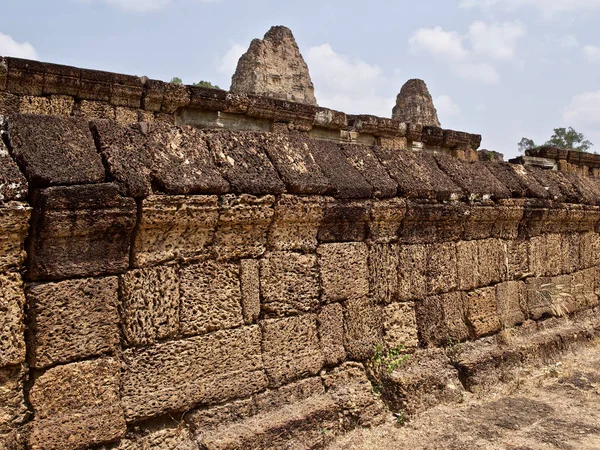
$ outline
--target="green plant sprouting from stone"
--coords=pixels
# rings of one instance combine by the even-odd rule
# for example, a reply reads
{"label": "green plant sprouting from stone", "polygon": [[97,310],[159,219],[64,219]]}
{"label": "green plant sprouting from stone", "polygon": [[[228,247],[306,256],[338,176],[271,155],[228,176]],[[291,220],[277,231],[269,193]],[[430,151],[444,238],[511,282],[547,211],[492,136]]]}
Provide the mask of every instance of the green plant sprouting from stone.
{"label": "green plant sprouting from stone", "polygon": [[411,358],[411,354],[406,353],[405,345],[401,344],[388,350],[380,343],[375,345],[372,361],[379,368],[385,367],[388,373],[390,374],[399,368]]}

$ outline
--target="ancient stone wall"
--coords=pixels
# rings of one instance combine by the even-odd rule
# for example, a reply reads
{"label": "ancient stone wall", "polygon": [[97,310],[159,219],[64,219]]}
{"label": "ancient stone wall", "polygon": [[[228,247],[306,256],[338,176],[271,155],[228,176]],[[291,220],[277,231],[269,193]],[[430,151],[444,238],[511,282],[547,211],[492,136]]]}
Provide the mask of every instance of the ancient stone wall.
{"label": "ancient stone wall", "polygon": [[[3,91],[0,106],[4,114],[0,158],[0,439],[0,449],[197,449],[282,448],[292,442],[317,449],[349,429],[381,423],[387,413],[382,398],[391,409],[418,410],[425,403],[453,399],[483,382],[477,368],[497,364],[504,358],[514,365],[531,356],[525,346],[547,350],[600,329],[596,320],[589,328],[573,327],[559,336],[548,331],[558,318],[597,317],[600,286],[600,180],[592,177],[500,162],[467,162],[443,153],[413,152],[400,145],[382,145],[383,134],[368,145],[315,138],[312,127],[294,128],[304,119],[297,104],[287,104],[288,122],[272,118],[270,131],[215,130],[174,124],[155,111],[154,120],[124,122],[115,116],[95,118],[71,111],[70,118],[46,109],[50,98],[35,91],[19,94]],[[470,149],[473,135],[419,127],[421,140],[427,130],[436,130],[437,146],[455,139]],[[41,99],[43,114],[19,114],[12,100]],[[371,135],[397,122],[376,118],[354,119]],[[506,352],[488,340],[509,333],[522,343]],[[236,109],[240,99],[215,91],[220,111]],[[426,359],[430,377],[440,381],[433,390],[418,365]],[[14,91],[18,73],[9,60],[8,80]],[[406,136],[389,138],[404,144],[417,129],[406,124]],[[135,95],[148,98],[148,80]],[[103,84],[90,83],[85,90],[99,93]],[[53,78],[45,65],[42,88]],[[115,83],[106,104],[118,97]],[[544,332],[529,339],[529,330]],[[419,398],[409,394],[426,389]]]}

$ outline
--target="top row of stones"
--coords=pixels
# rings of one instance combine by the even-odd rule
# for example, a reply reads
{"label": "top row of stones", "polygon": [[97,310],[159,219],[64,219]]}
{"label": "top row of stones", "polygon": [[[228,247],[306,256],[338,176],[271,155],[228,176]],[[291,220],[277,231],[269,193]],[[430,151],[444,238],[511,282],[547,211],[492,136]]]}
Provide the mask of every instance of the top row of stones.
{"label": "top row of stones", "polygon": [[[546,171],[538,168],[494,162],[464,162],[446,155],[407,151],[362,145],[349,145],[312,139],[304,133],[270,133],[215,131],[204,131],[185,126],[179,127],[159,123],[124,126],[108,120],[87,121],[83,119],[32,115],[14,115],[9,118],[7,135],[10,152],[33,189],[61,185],[89,184],[114,181],[120,184],[124,195],[140,198],[159,192],[173,195],[243,193],[257,195],[289,193],[305,195],[329,195],[339,198],[380,198],[400,196],[409,198],[446,200],[495,200],[509,198],[537,198],[569,203],[600,204],[600,184],[596,179],[575,174]],[[23,179],[5,150],[0,155],[0,189],[5,201],[15,199],[15,195],[2,187]]]}

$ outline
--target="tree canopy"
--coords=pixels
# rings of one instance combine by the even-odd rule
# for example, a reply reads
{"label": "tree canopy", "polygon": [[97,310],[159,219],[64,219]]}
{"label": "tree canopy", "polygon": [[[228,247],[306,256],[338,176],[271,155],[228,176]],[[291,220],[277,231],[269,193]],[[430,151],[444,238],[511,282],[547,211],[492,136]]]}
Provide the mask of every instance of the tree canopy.
{"label": "tree canopy", "polygon": [[[193,86],[195,86],[214,89],[222,90],[218,85],[214,85],[210,82],[208,81],[202,80],[196,83],[193,83]],[[173,77],[170,81],[170,83],[177,84],[183,84],[182,79],[178,77]]]}
{"label": "tree canopy", "polygon": [[[578,133],[573,127],[563,128],[555,128],[552,137],[542,145],[550,146],[577,151],[588,151],[593,145],[593,143],[586,139],[583,133]],[[525,152],[526,150],[538,147],[533,140],[525,137],[524,136],[518,144],[518,148],[521,153]]]}

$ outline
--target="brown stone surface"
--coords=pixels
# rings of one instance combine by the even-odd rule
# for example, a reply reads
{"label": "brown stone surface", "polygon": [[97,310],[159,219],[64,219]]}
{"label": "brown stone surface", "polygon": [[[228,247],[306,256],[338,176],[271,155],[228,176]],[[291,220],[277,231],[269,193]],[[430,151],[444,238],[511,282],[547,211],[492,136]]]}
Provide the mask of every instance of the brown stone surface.
{"label": "brown stone surface", "polygon": [[144,430],[138,435],[128,436],[120,441],[119,445],[114,447],[114,450],[198,450],[198,446],[189,430],[183,426],[175,428],[165,428],[149,431]]}
{"label": "brown stone surface", "polygon": [[504,241],[497,239],[490,239],[478,241],[478,286],[486,286],[506,280],[507,275],[506,270],[508,257],[507,252],[507,247]]}
{"label": "brown stone surface", "polygon": [[309,71],[291,31],[284,26],[271,27],[262,40],[258,39],[253,40],[248,50],[240,59],[235,73],[232,78],[231,93],[246,93],[264,95],[278,99],[313,105],[318,105],[314,96],[314,87],[310,78]]}
{"label": "brown stone surface", "polygon": [[470,208],[464,203],[459,202],[445,203],[436,203],[412,201],[407,201],[407,211],[400,230],[399,239],[402,242],[411,244],[424,243],[435,243],[459,240],[463,239],[465,233],[466,223],[469,218]]}
{"label": "brown stone surface", "polygon": [[399,279],[398,275],[399,265],[399,247],[395,244],[373,244],[369,246],[369,271],[370,289],[374,299],[379,303],[384,304],[388,304],[398,299],[399,289]]}
{"label": "brown stone surface", "polygon": [[370,213],[370,203],[363,201],[334,200],[325,202],[323,212],[323,216],[317,236],[319,242],[342,242],[363,241],[367,238],[368,230],[368,224]]}
{"label": "brown stone surface", "polygon": [[406,203],[404,199],[394,198],[373,202],[371,210],[371,219],[369,223],[369,239],[376,242],[383,243],[393,242],[397,241],[401,226],[406,214]]}
{"label": "brown stone surface", "polygon": [[188,423],[196,436],[200,436],[208,430],[212,430],[220,426],[240,421],[256,414],[255,396],[247,399],[233,401],[226,404],[197,409],[188,413],[184,416],[186,423]]}
{"label": "brown stone surface", "polygon": [[242,312],[245,324],[256,323],[259,317],[261,309],[260,300],[260,281],[259,262],[255,260],[250,259],[240,261],[240,277],[242,300]]}
{"label": "brown stone surface", "polygon": [[322,292],[323,298],[326,302],[361,298],[369,294],[368,247],[362,243],[332,243],[319,246],[318,251],[321,274]]}
{"label": "brown stone surface", "polygon": [[458,289],[464,291],[472,290],[479,286],[479,282],[478,241],[461,241],[456,243],[457,269]]}
{"label": "brown stone surface", "polygon": [[179,272],[177,268],[172,266],[159,267],[135,270],[128,272],[120,277],[121,321],[121,326],[125,343],[130,346],[145,345],[176,336],[179,332],[180,300],[179,286],[180,282]]}
{"label": "brown stone surface", "polygon": [[121,396],[128,422],[161,415],[171,411],[186,411],[199,404],[212,404],[225,402],[231,399],[247,397],[264,389],[267,384],[261,356],[261,334],[257,325],[233,330],[227,330],[179,341],[161,343],[145,349],[139,348],[126,350],[123,355]]}
{"label": "brown stone surface", "polygon": [[[22,366],[18,365],[12,367],[0,368],[0,449],[2,449],[2,435],[7,434],[12,430],[16,430],[19,425],[23,423],[28,416],[28,411],[25,404],[24,391],[24,384],[26,373]],[[16,447],[8,447],[8,450],[12,450]],[[14,437],[10,440],[14,441]]]}
{"label": "brown stone surface", "polygon": [[549,194],[529,172],[525,169],[524,165],[493,162],[483,163],[489,170],[511,193],[512,197],[529,198],[536,198],[545,199],[549,198]]}
{"label": "brown stone surface", "polygon": [[416,317],[419,330],[419,340],[428,347],[449,345],[453,343],[463,341],[469,337],[469,330],[465,321],[467,310],[465,294],[460,291],[451,293],[427,297],[420,301],[416,302]]}
{"label": "brown stone surface", "polygon": [[215,162],[223,177],[229,182],[232,192],[239,194],[243,193],[256,195],[273,194],[279,194],[285,192],[285,186],[265,152],[265,139],[262,133],[244,132],[223,132],[207,134],[207,141]]}
{"label": "brown stone surface", "polygon": [[87,122],[80,119],[49,116],[23,115],[12,115],[9,122],[9,136],[12,154],[18,162],[32,186],[41,187],[53,185],[77,184],[81,183],[102,182],[105,178],[105,172],[100,155],[96,151],[93,139]]}
{"label": "brown stone surface", "polygon": [[310,314],[301,316],[270,320],[266,320],[261,323],[263,337],[262,345],[264,365],[271,387],[277,387],[299,378],[317,374],[321,369],[324,363],[324,356],[319,341],[317,326],[317,316]]}
{"label": "brown stone surface", "polygon": [[100,360],[80,362],[50,369],[36,380],[29,394],[29,399],[35,414],[28,439],[29,448],[39,450],[44,449],[53,450],[81,449],[117,440],[126,433],[126,425],[119,397],[119,372],[117,363],[109,358]]}
{"label": "brown stone surface", "polygon": [[269,230],[269,243],[275,250],[284,251],[295,250],[310,251],[314,251],[318,243],[317,236],[324,212],[323,208],[325,201],[323,197],[313,196],[302,197],[284,194],[280,196],[275,207],[273,222]]}
{"label": "brown stone surface", "polygon": [[181,293],[180,329],[182,334],[189,336],[224,329],[237,327],[243,324],[242,307],[241,308],[242,297],[239,272],[239,264],[223,263],[212,261],[206,261],[183,268],[180,275]]}
{"label": "brown stone surface", "polygon": [[498,313],[496,294],[496,287],[489,287],[476,290],[466,294],[467,302],[467,319],[473,332],[477,338],[487,335],[494,334],[500,330],[500,321]]}
{"label": "brown stone surface", "polygon": [[208,252],[207,247],[212,241],[219,215],[218,200],[217,196],[199,196],[195,197],[177,196],[152,196],[143,200],[141,207],[141,216],[137,227],[133,249],[133,262],[136,267],[142,267],[179,258],[189,259],[201,256]]}
{"label": "brown stone surface", "polygon": [[319,271],[317,265],[317,256],[300,254],[288,252],[275,252],[265,255],[260,264],[260,285],[262,302],[261,306],[262,312],[268,316],[282,316],[313,311],[319,306],[319,296],[320,292],[319,279]]}
{"label": "brown stone surface", "polygon": [[415,304],[411,302],[407,303],[394,303],[387,306],[383,309],[383,340],[387,348],[394,349],[400,348],[405,349],[415,349],[418,345],[418,332],[415,311]]}
{"label": "brown stone surface", "polygon": [[23,114],[32,114],[56,116],[62,116],[66,117],[71,116],[75,106],[75,103],[73,98],[69,96],[65,96],[51,95],[53,96],[45,97],[23,96],[20,98],[19,112]]}
{"label": "brown stone surface", "polygon": [[526,296],[525,283],[520,281],[510,281],[496,285],[496,290],[497,308],[502,328],[509,328],[521,324],[527,319],[526,310]]}
{"label": "brown stone surface", "polygon": [[397,191],[397,185],[395,181],[391,179],[384,167],[379,161],[372,147],[364,145],[342,145],[341,150],[350,164],[355,168],[372,187],[372,195],[377,198],[395,197]]}
{"label": "brown stone surface", "polygon": [[131,236],[136,220],[136,205],[133,199],[121,197],[115,184],[48,188],[35,193],[32,202],[35,212],[33,216],[28,245],[29,264],[28,275],[30,279],[58,279],[77,276],[92,276],[124,272],[129,267],[129,255]]}
{"label": "brown stone surface", "polygon": [[581,199],[581,195],[569,180],[562,173],[544,169],[534,166],[526,166],[525,170],[531,174],[542,187],[550,194],[550,198],[558,202],[573,203],[579,203]]}
{"label": "brown stone surface", "polygon": [[28,192],[28,183],[15,162],[11,157],[3,141],[0,139],[0,203],[4,203],[12,201],[25,199]]}
{"label": "brown stone surface", "polygon": [[398,277],[398,296],[399,300],[407,300],[423,298],[427,293],[427,282],[426,275],[427,261],[429,249],[428,246],[422,245],[399,246]]}
{"label": "brown stone surface", "polygon": [[376,344],[381,341],[382,331],[382,310],[381,306],[376,304],[372,299],[366,297],[347,300],[344,304],[344,344],[349,358],[355,360],[364,361],[371,357]]}
{"label": "brown stone surface", "polygon": [[395,106],[392,112],[392,118],[404,122],[431,126],[440,127],[440,123],[437,116],[437,112],[433,104],[432,98],[424,81],[419,79],[411,79],[403,85],[400,92],[397,97]]}
{"label": "brown stone surface", "polygon": [[25,341],[24,336],[25,330],[24,317],[25,297],[23,291],[23,285],[20,274],[17,271],[0,273],[0,310],[2,314],[0,317],[0,367],[22,364],[25,360]]}
{"label": "brown stone surface", "polygon": [[529,244],[529,253],[530,269],[533,275],[538,276],[555,276],[561,273],[562,264],[566,256],[562,251],[562,236],[557,234],[545,234],[547,235],[536,236],[531,238]]}
{"label": "brown stone surface", "polygon": [[346,356],[346,352],[344,346],[344,333],[343,310],[342,305],[338,303],[324,305],[318,316],[319,333],[326,365],[334,365],[338,364],[344,360]]}
{"label": "brown stone surface", "polygon": [[435,244],[430,247],[427,260],[427,289],[429,294],[434,294],[452,291],[457,287],[458,281],[456,246],[454,243],[444,243],[442,244]]}
{"label": "brown stone surface", "polygon": [[220,208],[219,223],[215,234],[213,252],[220,259],[256,257],[264,253],[266,244],[267,234],[274,212],[273,205],[275,200],[273,196],[256,197],[249,195],[242,195],[238,197],[231,195],[220,198]]}
{"label": "brown stone surface", "polygon": [[109,277],[98,279],[82,279],[43,284],[32,284],[27,287],[26,293],[28,305],[28,333],[29,363],[36,368],[41,368],[60,363],[65,363],[113,352],[118,349],[120,343],[118,305],[118,277]]}

